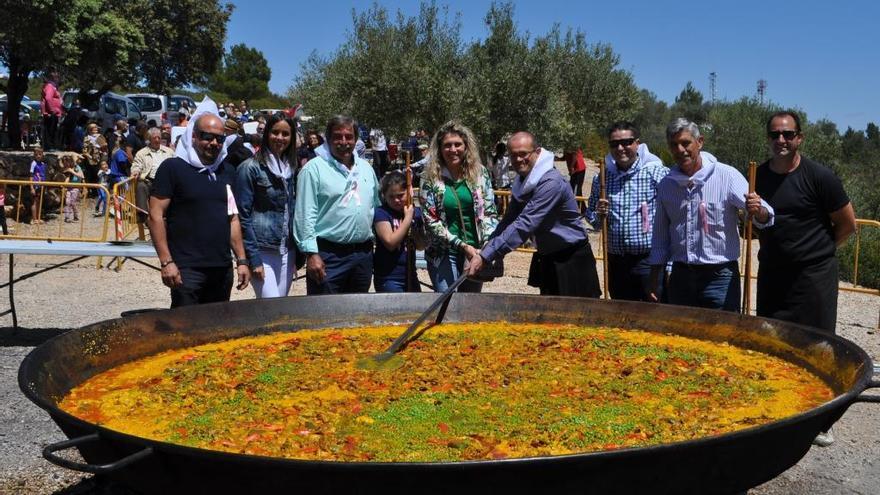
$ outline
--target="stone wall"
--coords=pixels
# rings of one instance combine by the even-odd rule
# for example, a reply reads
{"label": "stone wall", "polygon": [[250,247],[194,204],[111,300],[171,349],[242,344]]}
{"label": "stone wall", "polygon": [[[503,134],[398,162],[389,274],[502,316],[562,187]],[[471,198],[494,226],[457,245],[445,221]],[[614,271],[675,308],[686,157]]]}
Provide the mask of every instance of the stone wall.
{"label": "stone wall", "polygon": [[[30,180],[30,165],[33,160],[33,151],[0,151],[0,179]],[[60,158],[61,152],[44,152],[44,159],[48,166],[47,176],[49,181],[63,181],[64,179],[61,173]]]}
{"label": "stone wall", "polygon": [[[30,165],[33,160],[33,151],[0,151],[0,179],[19,180],[30,180]],[[28,186],[7,186],[5,193],[5,205],[7,209],[7,216],[15,214],[11,211],[18,202],[18,191],[22,190],[21,217],[24,221],[30,221],[30,211],[25,207],[31,200]],[[47,175],[48,181],[63,182],[65,174],[61,173],[60,158],[61,152],[44,152],[44,159],[48,166]],[[60,206],[60,188],[45,188],[44,193],[42,211],[46,213],[57,213]]]}

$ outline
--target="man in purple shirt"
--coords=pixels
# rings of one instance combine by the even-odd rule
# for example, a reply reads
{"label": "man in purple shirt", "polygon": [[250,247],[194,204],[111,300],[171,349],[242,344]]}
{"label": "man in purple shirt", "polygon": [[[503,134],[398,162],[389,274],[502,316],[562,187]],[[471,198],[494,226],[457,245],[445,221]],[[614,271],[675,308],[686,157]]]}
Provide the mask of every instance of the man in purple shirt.
{"label": "man in purple shirt", "polygon": [[588,297],[599,297],[600,291],[595,260],[588,241],[583,220],[570,185],[555,168],[553,153],[540,148],[534,136],[528,132],[517,132],[509,140],[507,146],[512,168],[518,174],[511,187],[511,199],[503,218],[478,256],[473,258],[464,272],[470,276],[476,275],[486,262],[493,262],[525,243],[532,236],[536,242],[537,252],[533,257],[529,283],[538,286],[542,295],[554,295]]}

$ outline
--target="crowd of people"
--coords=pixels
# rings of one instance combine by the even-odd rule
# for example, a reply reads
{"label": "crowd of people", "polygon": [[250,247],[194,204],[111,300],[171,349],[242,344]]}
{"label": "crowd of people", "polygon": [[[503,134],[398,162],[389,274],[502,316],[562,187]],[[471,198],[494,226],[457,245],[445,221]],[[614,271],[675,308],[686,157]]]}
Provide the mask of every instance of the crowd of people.
{"label": "crowd of people", "polygon": [[[62,165],[69,182],[98,181],[109,186],[128,176],[137,177],[137,199],[160,259],[162,282],[171,289],[171,307],[229,300],[235,275],[240,290],[251,284],[258,298],[287,296],[300,268],[305,267],[306,294],[420,291],[412,260],[416,249],[423,250],[432,289],[441,293],[456,284],[460,292],[480,292],[487,266],[498,266],[509,252],[529,242],[536,248],[527,281],[544,295],[600,297],[600,283],[586,225],[608,224],[608,289],[613,299],[666,303],[730,311],[740,310],[740,239],[743,222],[752,222],[760,237],[756,314],[810,325],[830,333],[835,332],[838,282],[835,249],[855,231],[854,211],[838,177],[828,168],[800,154],[799,148],[804,139],[798,114],[786,110],[770,116],[765,131],[770,159],[758,167],[753,192],[743,174],[706,151],[700,127],[684,118],[675,119],[666,129],[666,145],[675,162],[667,166],[640,141],[639,127],[630,122],[612,122],[607,131],[606,175],[594,177],[586,205],[577,204],[586,170],[582,151],[566,153],[569,178],[557,171],[554,153],[541,146],[539,136],[519,129],[485,155],[472,130],[457,120],[438,127],[425,146],[426,131],[413,132],[406,145],[421,172],[416,207],[411,179],[390,166],[388,140],[379,128],[368,133],[373,162],[367,161],[358,123],[350,116],[333,116],[322,130],[305,130],[290,115],[279,113],[261,121],[256,135],[243,135],[239,119],[248,114],[246,105],[219,107],[207,98],[187,120],[178,142],[170,142],[169,128],[117,121],[115,129],[102,135],[95,124],[85,124],[82,141],[82,163],[67,158]],[[46,176],[43,153],[36,151],[31,169],[34,193]],[[494,191],[509,190],[509,201],[500,216]],[[65,210],[65,220],[76,221],[76,209]],[[80,198],[71,192],[66,204],[75,205]],[[106,198],[100,197],[95,209],[106,207]]]}

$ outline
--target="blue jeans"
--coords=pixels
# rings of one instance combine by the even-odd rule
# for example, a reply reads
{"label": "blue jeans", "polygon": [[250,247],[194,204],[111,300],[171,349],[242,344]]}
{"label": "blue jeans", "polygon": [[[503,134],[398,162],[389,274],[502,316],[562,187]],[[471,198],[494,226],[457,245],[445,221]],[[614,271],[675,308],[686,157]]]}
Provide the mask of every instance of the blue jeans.
{"label": "blue jeans", "polygon": [[[442,257],[439,261],[439,264],[435,265],[436,259],[426,260],[428,270],[435,292],[445,292],[459,277],[464,267],[465,259],[464,254],[460,253],[449,252],[447,256]],[[465,280],[458,288],[458,292],[481,292],[482,287],[482,283],[469,280]]]}
{"label": "blue jeans", "polygon": [[102,189],[98,189],[98,199],[96,203],[95,210],[96,213],[100,212],[101,216],[105,213],[107,205],[107,193]]}
{"label": "blue jeans", "polygon": [[671,304],[724,310],[734,312],[740,312],[741,289],[738,265],[736,261],[731,261],[726,263],[707,265],[693,265],[675,262],[673,266],[668,288],[668,297]]}

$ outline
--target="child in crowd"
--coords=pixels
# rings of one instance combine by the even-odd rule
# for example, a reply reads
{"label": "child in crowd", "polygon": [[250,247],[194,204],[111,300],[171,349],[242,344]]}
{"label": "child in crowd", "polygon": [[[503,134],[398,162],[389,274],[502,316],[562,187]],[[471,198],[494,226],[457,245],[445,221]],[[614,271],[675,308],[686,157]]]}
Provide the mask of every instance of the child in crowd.
{"label": "child in crowd", "polygon": [[35,148],[33,154],[34,158],[30,166],[30,176],[32,183],[30,190],[32,196],[31,209],[31,224],[40,224],[45,223],[40,219],[43,192],[41,186],[36,183],[47,181],[47,165],[44,160],[44,151],[40,148]]}
{"label": "child in crowd", "polygon": [[95,217],[104,216],[106,212],[107,202],[107,191],[104,189],[109,189],[109,177],[110,171],[109,166],[106,161],[102,161],[99,166],[99,170],[97,174],[97,180],[99,185],[103,186],[103,188],[98,188],[98,199],[96,203],[94,215]]}
{"label": "child in crowd", "polygon": [[[376,292],[407,292],[407,254],[406,237],[409,230],[413,228],[413,238],[416,249],[422,249],[426,243],[423,233],[421,210],[412,205],[406,206],[407,193],[411,198],[412,191],[407,191],[405,174],[399,171],[393,171],[383,177],[380,184],[382,204],[374,213],[374,230],[378,240],[374,256],[374,287]],[[419,283],[413,271],[410,281],[413,291],[420,292]]]}
{"label": "child in crowd", "polygon": [[[79,187],[70,187],[65,189],[64,221],[67,223],[79,221],[79,202],[81,190]],[[73,155],[66,154],[61,157],[62,169],[62,173],[64,174],[66,183],[77,184],[84,182],[84,174],[79,164],[74,161]]]}

